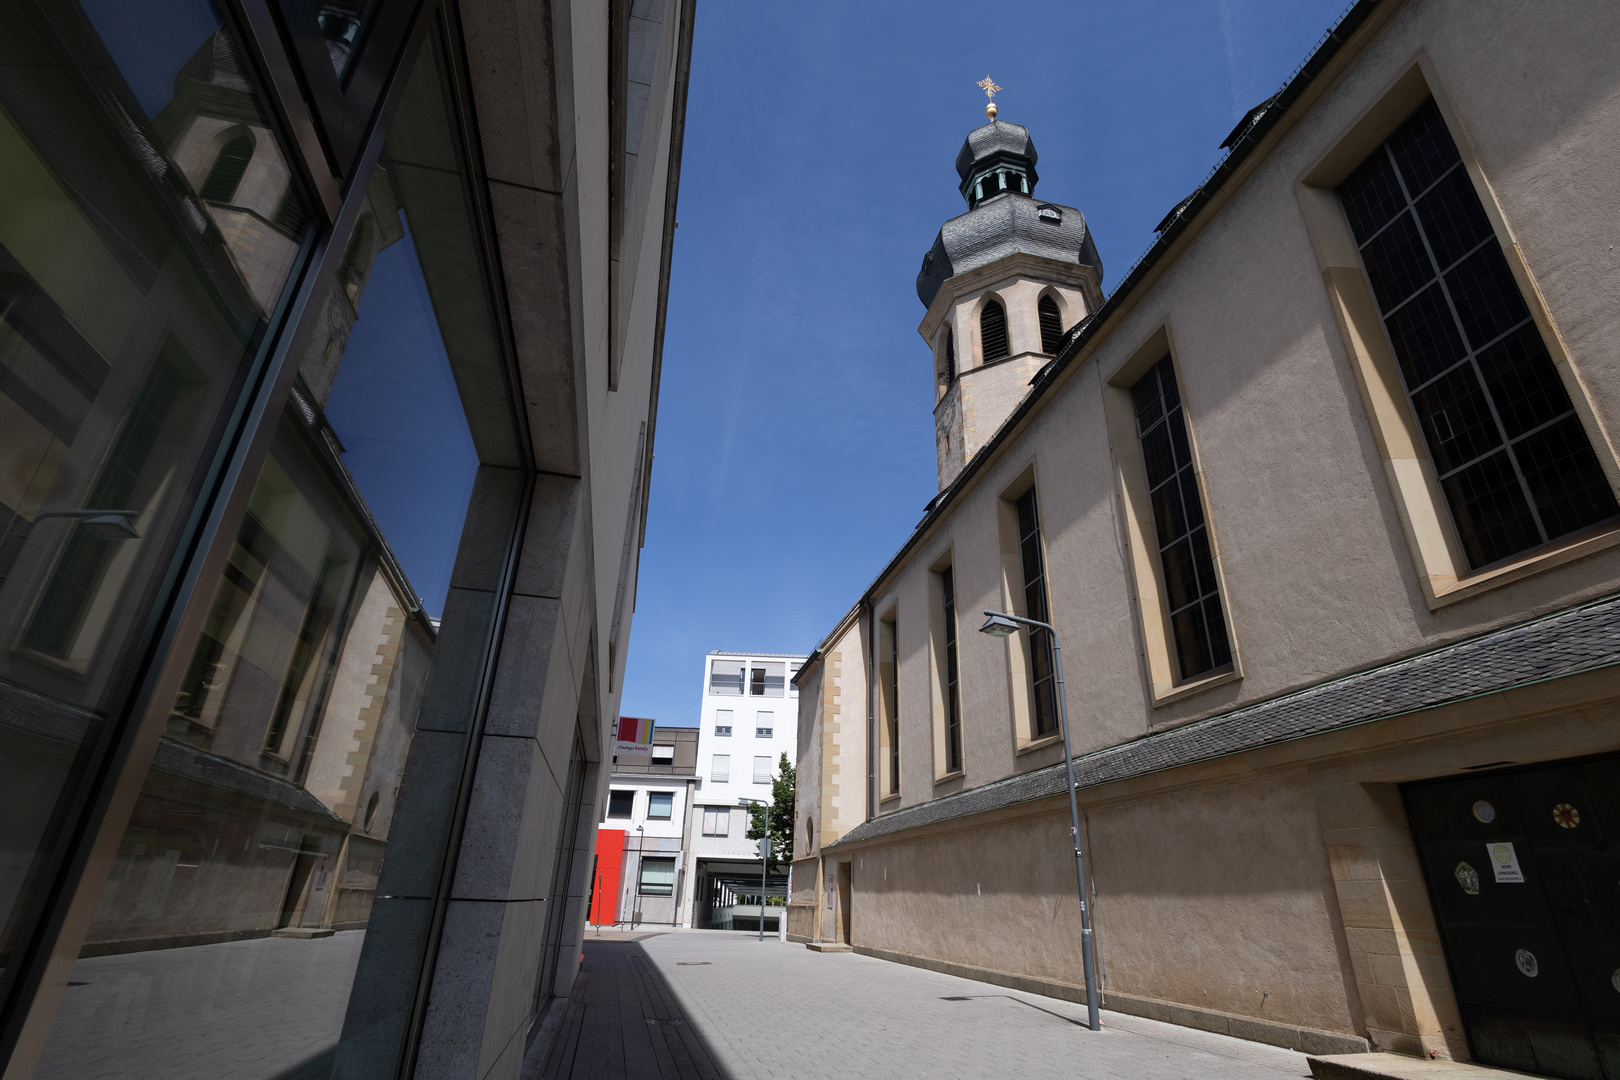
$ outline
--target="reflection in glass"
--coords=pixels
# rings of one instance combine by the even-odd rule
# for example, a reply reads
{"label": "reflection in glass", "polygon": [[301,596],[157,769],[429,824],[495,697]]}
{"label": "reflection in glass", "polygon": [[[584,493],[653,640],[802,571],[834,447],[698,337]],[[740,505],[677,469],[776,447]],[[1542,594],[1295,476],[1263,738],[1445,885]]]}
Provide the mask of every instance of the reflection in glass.
{"label": "reflection in glass", "polygon": [[291,170],[228,33],[205,0],[165,0],[137,5],[103,0],[30,0],[0,5],[0,991],[17,971],[14,959],[24,947],[84,796],[83,777],[125,702],[143,650],[165,601],[164,586],[225,414],[240,392],[244,361],[257,347],[306,237],[304,216],[276,209],[302,205]]}
{"label": "reflection in glass", "polygon": [[[379,167],[359,196],[364,202],[222,573],[212,587],[206,615],[37,1074],[41,1077],[163,1077],[193,1073],[271,1078],[332,1076],[354,982],[368,933],[379,933],[406,962],[385,992],[410,1000],[415,927],[401,927],[376,906],[378,879],[395,838],[396,798],[438,649],[437,629],[482,447],[510,447],[511,432],[474,436],[466,400],[490,416],[487,362],[497,355],[434,41],[416,63]],[[227,125],[213,134],[217,150],[197,181],[233,214],[254,183],[253,166],[237,170],[244,131]],[[386,1073],[403,1029],[405,1007],[387,1003],[377,1024],[359,1030],[368,1064]]]}

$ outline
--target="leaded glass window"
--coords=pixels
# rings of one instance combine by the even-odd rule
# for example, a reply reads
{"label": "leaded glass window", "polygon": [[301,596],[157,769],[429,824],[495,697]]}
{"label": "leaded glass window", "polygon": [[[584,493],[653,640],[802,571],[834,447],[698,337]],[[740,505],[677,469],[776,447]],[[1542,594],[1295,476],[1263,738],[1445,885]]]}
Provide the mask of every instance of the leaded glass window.
{"label": "leaded glass window", "polygon": [[1509,268],[1493,230],[1433,99],[1426,100],[1338,189],[1405,385],[1470,566],[1477,569],[1614,516],[1620,508]]}
{"label": "leaded glass window", "polygon": [[953,567],[945,567],[941,575],[942,584],[945,657],[946,764],[948,773],[962,770],[962,741],[958,653],[954,580]]}
{"label": "leaded glass window", "polygon": [[1198,482],[1172,360],[1167,354],[1132,389],[1137,429],[1143,453],[1170,625],[1182,681],[1231,664],[1230,648]]}
{"label": "leaded glass window", "polygon": [[[1035,491],[1033,487],[1016,500],[1016,508],[1020,555],[1024,580],[1025,617],[1044,623],[1050,623],[1039,517]],[[1033,699],[1032,738],[1040,738],[1057,730],[1057,717],[1053,655],[1049,631],[1030,627],[1028,637],[1030,649]]]}

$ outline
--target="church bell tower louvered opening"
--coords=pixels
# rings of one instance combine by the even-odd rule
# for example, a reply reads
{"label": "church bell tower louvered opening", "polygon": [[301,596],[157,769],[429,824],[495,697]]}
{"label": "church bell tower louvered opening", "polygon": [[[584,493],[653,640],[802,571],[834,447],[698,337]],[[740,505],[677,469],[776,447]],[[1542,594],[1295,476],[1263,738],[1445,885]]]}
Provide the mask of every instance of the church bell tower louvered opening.
{"label": "church bell tower louvered opening", "polygon": [[1064,333],[1101,305],[1102,265],[1083,215],[1075,208],[1035,199],[1038,156],[1026,128],[995,118],[994,106],[986,110],[991,121],[969,133],[954,161],[966,212],[944,224],[924,257],[916,282],[919,298],[928,309],[919,330],[936,361],[936,449],[940,489],[947,487],[1016,409],[1034,378],[1061,348]]}
{"label": "church bell tower louvered opening", "polygon": [[1056,301],[1049,294],[1041,296],[1038,305],[1038,318],[1041,340],[1041,351],[1049,355],[1055,355],[1061,346],[1064,331],[1061,314]]}
{"label": "church bell tower louvered opening", "polygon": [[985,301],[980,318],[980,327],[982,358],[986,364],[1006,358],[1010,355],[1006,312],[1002,304],[993,298]]}

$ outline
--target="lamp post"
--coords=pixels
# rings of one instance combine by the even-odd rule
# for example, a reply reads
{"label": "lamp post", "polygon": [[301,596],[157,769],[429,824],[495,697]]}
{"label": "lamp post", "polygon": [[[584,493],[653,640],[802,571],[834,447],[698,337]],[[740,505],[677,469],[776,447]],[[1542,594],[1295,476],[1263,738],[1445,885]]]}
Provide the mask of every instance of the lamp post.
{"label": "lamp post", "polygon": [[1080,839],[1080,824],[1075,791],[1075,782],[1059,636],[1049,623],[986,609],[987,622],[979,629],[982,633],[999,638],[1007,638],[1022,628],[1032,628],[1044,630],[1051,635],[1053,652],[1059,715],[1063,739],[1073,846],[1079,892],[1084,976],[1088,1008],[1088,1027],[1095,1031],[1100,1030],[1100,1024],[1093,941],[1086,895],[1085,874]]}
{"label": "lamp post", "polygon": [[[763,943],[763,929],[766,883],[767,879],[769,851],[768,814],[765,821],[766,827],[764,834],[759,840],[762,863],[761,890],[759,901],[759,910],[758,923],[759,941]],[[745,806],[760,805],[769,808],[769,803],[763,800],[744,797],[739,797],[739,803]]]}
{"label": "lamp post", "polygon": [[644,825],[637,825],[636,830],[638,834],[638,858],[636,879],[632,888],[631,899],[631,932],[635,931],[640,911],[640,902],[639,898],[640,878],[644,862]]}

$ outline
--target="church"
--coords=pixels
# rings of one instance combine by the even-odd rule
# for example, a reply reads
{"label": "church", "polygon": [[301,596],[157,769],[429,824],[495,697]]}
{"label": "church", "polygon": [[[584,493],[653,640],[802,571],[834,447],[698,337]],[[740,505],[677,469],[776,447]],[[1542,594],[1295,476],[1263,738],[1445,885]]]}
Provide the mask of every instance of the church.
{"label": "church", "polygon": [[967,135],[954,164],[966,211],[942,225],[916,277],[933,385],[938,490],[916,527],[798,672],[800,753],[789,937],[820,952],[850,951],[1076,1001],[1086,1000],[1078,853],[1101,1007],[1325,1055],[1384,1051],[1603,1080],[1620,1068],[1620,461],[1611,432],[1620,421],[1620,267],[1605,231],[1620,200],[1620,75],[1611,58],[1620,12],[1593,6],[1579,20],[1537,9],[1424,0],[1359,0],[1276,93],[1243,116],[1204,182],[1165,216],[1146,255],[1110,288],[1082,211],[1058,201],[1065,177],[1040,178],[1032,133],[996,115]]}

